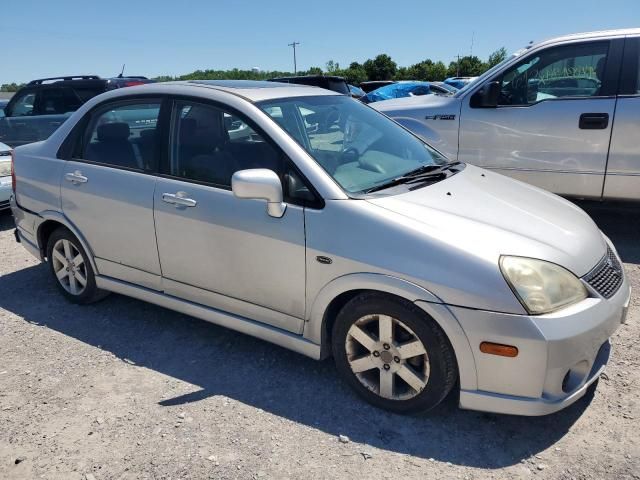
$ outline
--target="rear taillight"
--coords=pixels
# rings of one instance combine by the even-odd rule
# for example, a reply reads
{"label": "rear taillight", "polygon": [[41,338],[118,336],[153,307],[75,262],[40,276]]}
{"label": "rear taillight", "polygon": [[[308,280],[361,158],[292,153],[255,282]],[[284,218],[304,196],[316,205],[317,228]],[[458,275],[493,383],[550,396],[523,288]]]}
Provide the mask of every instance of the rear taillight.
{"label": "rear taillight", "polygon": [[124,87],[129,87],[134,86],[146,84],[142,81],[125,81],[124,83]]}
{"label": "rear taillight", "polygon": [[16,179],[14,162],[15,158],[15,153],[12,149],[10,153],[11,157],[11,168],[12,188],[12,189],[15,195],[16,192]]}

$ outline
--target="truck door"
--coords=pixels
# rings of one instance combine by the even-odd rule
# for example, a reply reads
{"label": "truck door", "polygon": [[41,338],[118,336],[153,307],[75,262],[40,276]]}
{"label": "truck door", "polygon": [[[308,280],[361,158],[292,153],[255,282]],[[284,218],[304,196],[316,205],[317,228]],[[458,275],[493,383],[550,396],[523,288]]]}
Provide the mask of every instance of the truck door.
{"label": "truck door", "polygon": [[611,199],[632,200],[640,200],[640,150],[638,146],[638,132],[640,132],[640,37],[627,37],[625,44],[620,89],[617,104],[603,194],[603,198]]}
{"label": "truck door", "polygon": [[616,101],[616,92],[623,40],[594,40],[546,47],[527,54],[522,60],[499,73],[489,81],[499,81],[500,91],[497,108],[473,108],[470,103],[471,94],[464,99],[461,114],[459,160],[489,168],[558,194],[588,198],[600,198],[602,193]]}

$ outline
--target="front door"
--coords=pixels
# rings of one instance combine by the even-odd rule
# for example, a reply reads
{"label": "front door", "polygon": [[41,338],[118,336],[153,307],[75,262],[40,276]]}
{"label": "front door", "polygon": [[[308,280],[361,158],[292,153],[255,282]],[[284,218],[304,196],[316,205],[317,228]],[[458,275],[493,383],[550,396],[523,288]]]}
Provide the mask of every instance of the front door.
{"label": "front door", "polygon": [[596,198],[601,197],[616,102],[615,93],[618,61],[612,50],[618,45],[609,41],[596,41],[553,47],[531,53],[495,79],[501,83],[501,92],[497,108],[474,108],[470,106],[470,95],[464,100],[461,113],[459,160],[496,170],[502,173],[562,195]]}
{"label": "front door", "polygon": [[282,219],[268,216],[263,201],[237,199],[231,191],[231,176],[235,171],[251,168],[268,168],[281,174],[284,159],[280,153],[236,113],[229,113],[216,106],[181,100],[173,104],[170,146],[167,164],[162,167],[163,176],[159,178],[155,193],[155,224],[163,278],[163,288],[166,293],[238,315],[258,320],[295,333],[301,333],[305,311],[305,253],[304,208],[289,204]]}
{"label": "front door", "polygon": [[153,216],[153,200],[156,177],[152,175],[157,153],[156,130],[161,104],[161,100],[141,99],[116,102],[101,107],[90,114],[84,132],[79,132],[78,144],[72,158],[65,163],[61,186],[62,208],[65,215],[84,237],[95,258],[99,274],[123,280],[156,289],[160,288],[160,267],[156,244]]}

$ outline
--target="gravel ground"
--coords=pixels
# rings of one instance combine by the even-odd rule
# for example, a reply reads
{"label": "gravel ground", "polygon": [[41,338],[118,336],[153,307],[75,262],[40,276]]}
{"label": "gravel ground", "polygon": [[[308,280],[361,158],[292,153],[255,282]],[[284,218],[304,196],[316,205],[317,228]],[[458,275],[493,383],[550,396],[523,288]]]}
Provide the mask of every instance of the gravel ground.
{"label": "gravel ground", "polygon": [[[595,392],[559,414],[538,418],[513,417],[458,410],[453,396],[429,415],[406,417],[380,411],[361,402],[337,377],[331,361],[317,362],[264,342],[167,310],[117,295],[85,308],[71,305],[57,292],[45,269],[13,240],[11,216],[1,215],[0,224],[0,479],[50,479],[301,478],[515,478],[640,479],[640,410],[639,297],[634,295],[627,325],[621,327],[613,339],[615,353]],[[640,291],[640,209],[588,206],[588,211],[618,247],[636,292]]]}

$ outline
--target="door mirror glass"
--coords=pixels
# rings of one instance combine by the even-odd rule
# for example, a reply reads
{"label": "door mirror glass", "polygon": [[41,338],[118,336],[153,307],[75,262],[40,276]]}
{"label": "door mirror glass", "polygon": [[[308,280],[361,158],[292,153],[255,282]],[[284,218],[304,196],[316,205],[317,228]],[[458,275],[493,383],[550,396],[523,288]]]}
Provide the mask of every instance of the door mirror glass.
{"label": "door mirror glass", "polygon": [[267,169],[248,169],[235,172],[232,177],[231,181],[233,194],[238,198],[247,199],[259,199],[267,201],[267,212],[271,217],[280,218],[285,214],[286,205],[283,201],[283,194],[282,185],[279,177],[274,171]]}
{"label": "door mirror glass", "polygon": [[473,108],[493,108],[497,107],[501,87],[501,83],[497,81],[488,82],[481,88],[472,95],[470,102],[470,106]]}

